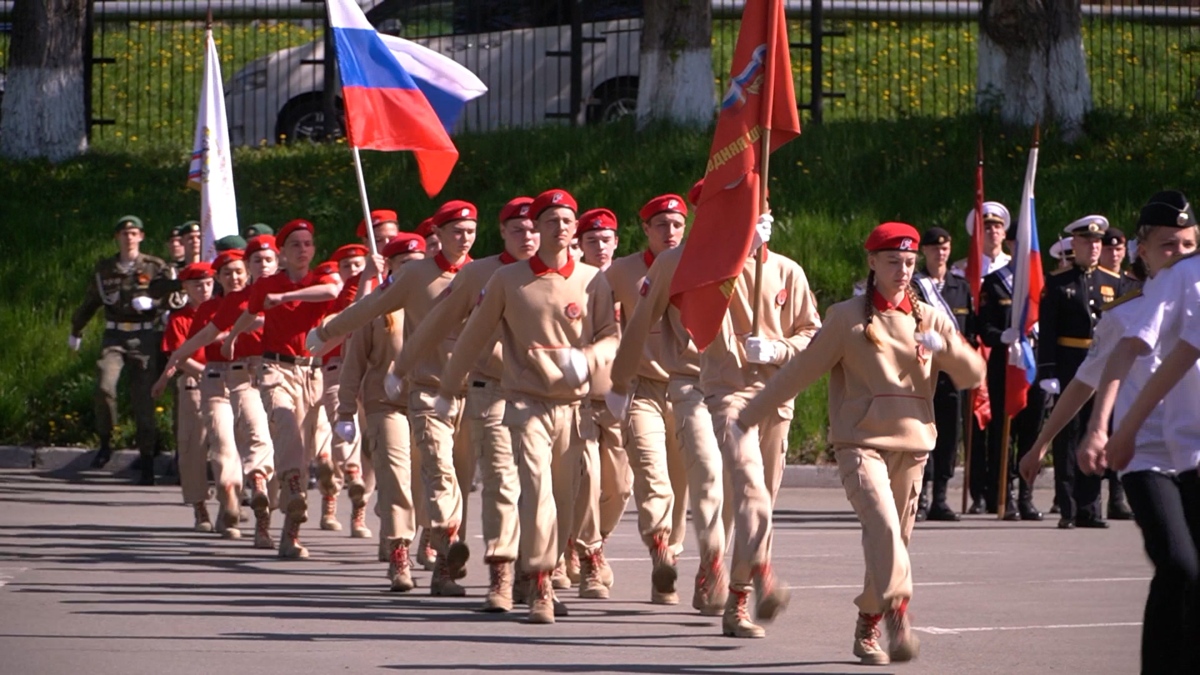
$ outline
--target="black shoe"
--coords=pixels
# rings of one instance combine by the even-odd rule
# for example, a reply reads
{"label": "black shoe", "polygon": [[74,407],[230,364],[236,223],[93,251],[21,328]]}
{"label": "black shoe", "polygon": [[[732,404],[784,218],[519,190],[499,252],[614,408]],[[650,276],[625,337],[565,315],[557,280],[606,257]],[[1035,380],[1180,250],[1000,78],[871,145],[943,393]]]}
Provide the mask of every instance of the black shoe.
{"label": "black shoe", "polygon": [[959,522],[960,516],[955,512],[945,503],[935,503],[930,508],[927,517],[929,521],[952,522]]}
{"label": "black shoe", "polygon": [[968,510],[968,514],[973,515],[979,515],[985,513],[985,507],[982,501],[978,499],[973,499],[971,505]]}
{"label": "black shoe", "polygon": [[1067,530],[1075,528],[1075,524],[1072,519],[1064,517],[1059,520],[1057,525],[1058,529]]}
{"label": "black shoe", "polygon": [[1030,502],[1023,502],[1018,504],[1018,508],[1021,520],[1026,521],[1043,521],[1043,514]]}
{"label": "black shoe", "polygon": [[1076,527],[1087,529],[1105,529],[1109,527],[1108,523],[1104,520],[1096,517],[1088,516],[1084,517],[1076,517],[1074,523]]}
{"label": "black shoe", "polygon": [[1109,520],[1133,520],[1133,514],[1128,505],[1123,501],[1109,501],[1107,508],[1107,516]]}
{"label": "black shoe", "polygon": [[149,471],[142,471],[140,474],[136,484],[140,486],[155,486],[155,477],[153,471]]}
{"label": "black shoe", "polygon": [[1053,503],[1048,512],[1052,515],[1056,515],[1060,514],[1060,508],[1057,503]]}
{"label": "black shoe", "polygon": [[915,521],[920,522],[927,520],[928,516],[928,511],[919,507],[915,515]]}
{"label": "black shoe", "polygon": [[1004,521],[1013,522],[1020,520],[1020,516],[1017,510],[1010,505],[1006,507],[1006,510],[1003,519]]}
{"label": "black shoe", "polygon": [[112,455],[112,449],[106,445],[102,445],[100,449],[98,450],[91,463],[91,468],[100,469],[107,465],[111,459]]}

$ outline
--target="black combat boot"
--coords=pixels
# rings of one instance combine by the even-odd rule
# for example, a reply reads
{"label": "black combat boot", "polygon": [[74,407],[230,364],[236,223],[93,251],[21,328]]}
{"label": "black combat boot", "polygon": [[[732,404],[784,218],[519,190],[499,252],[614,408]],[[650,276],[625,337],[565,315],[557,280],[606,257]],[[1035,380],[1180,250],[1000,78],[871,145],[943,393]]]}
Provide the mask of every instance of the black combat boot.
{"label": "black combat boot", "polygon": [[960,520],[960,516],[947,504],[947,485],[945,481],[935,480],[933,488],[933,496],[932,501],[929,507],[927,518],[931,521],[955,522]]}
{"label": "black combat boot", "polygon": [[1033,502],[1033,487],[1027,483],[1024,479],[1020,479],[1019,488],[1018,509],[1021,520],[1035,521],[1039,521],[1043,520],[1043,515],[1036,507]]}
{"label": "black combat boot", "polygon": [[101,469],[108,464],[112,457],[111,440],[107,437],[101,438],[100,447],[93,459],[91,464],[91,468]]}
{"label": "black combat boot", "polygon": [[918,502],[918,506],[915,518],[917,522],[925,521],[928,516],[930,505],[931,485],[931,481],[925,481],[920,492]]}

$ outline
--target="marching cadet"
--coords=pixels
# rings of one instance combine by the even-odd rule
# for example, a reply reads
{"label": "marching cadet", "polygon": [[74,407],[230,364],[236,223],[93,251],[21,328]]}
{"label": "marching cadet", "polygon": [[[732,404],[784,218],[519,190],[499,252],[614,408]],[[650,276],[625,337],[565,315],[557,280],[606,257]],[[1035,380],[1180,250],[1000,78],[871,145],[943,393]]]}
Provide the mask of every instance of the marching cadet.
{"label": "marching cadet", "polygon": [[[638,506],[638,526],[643,534],[658,531],[657,541],[672,507],[665,503],[667,495],[677,501],[684,501],[682,489],[665,488],[671,472],[670,458],[655,461],[652,471],[646,458],[671,440],[654,444],[654,416],[674,416],[671,431],[684,453],[692,517],[701,556],[691,606],[705,615],[722,615],[728,596],[728,580],[724,565],[726,534],[732,528],[732,510],[720,451],[713,432],[713,420],[700,388],[700,355],[671,300],[671,282],[686,244],[681,244],[687,209],[683,203],[671,205],[673,195],[653,199],[642,208],[642,224],[653,259],[638,286],[638,298],[633,311],[627,314],[621,341],[612,365],[612,392],[606,399],[614,417],[629,418],[630,445],[635,455],[634,491]],[[654,597],[669,598],[674,590],[674,555],[657,542],[652,548]],[[659,395],[660,388],[642,367],[645,359],[655,359],[668,376],[665,402]],[[690,190],[688,200],[695,205],[703,180]],[[659,488],[646,488],[648,497],[639,496],[641,479]],[[616,294],[628,306],[622,281]],[[643,526],[643,509],[653,514]]]}
{"label": "marching cadet", "polygon": [[415,230],[416,234],[425,238],[426,244],[426,258],[431,258],[441,251],[441,243],[438,230],[433,221],[433,216],[422,221]]}
{"label": "marching cadet", "polygon": [[[321,530],[338,531],[343,529],[336,516],[337,496],[342,487],[346,487],[352,505],[351,536],[355,538],[368,538],[373,535],[366,524],[366,505],[373,491],[375,479],[372,465],[362,463],[360,439],[356,436],[345,438],[335,433],[332,438],[329,455],[319,454],[316,462],[318,486],[322,496],[322,514],[320,525]],[[340,370],[342,366],[342,347],[339,343],[321,355],[323,389],[322,404],[331,427],[339,421],[339,398]],[[360,275],[367,266],[368,247],[361,244],[349,244],[336,248],[329,261],[337,264],[339,277],[343,280],[358,279],[361,288]],[[348,306],[353,298],[342,296],[330,309],[330,313],[336,313]]]}
{"label": "marching cadet", "polygon": [[[948,374],[943,372],[937,375],[937,387],[933,396],[934,414],[937,435],[930,461],[926,461],[916,520],[959,521],[959,516],[946,501],[948,483],[953,477],[958,448],[960,419],[963,413],[959,391]],[[937,226],[925,230],[920,242],[924,265],[913,275],[912,286],[921,300],[953,319],[959,332],[970,342],[972,338],[974,312],[969,285],[964,278],[949,274],[947,266],[951,248],[951,237],[947,231]]]}
{"label": "marching cadet", "polygon": [[[984,227],[981,274],[981,279],[1007,266],[1012,256],[1003,250],[1006,243],[1006,232],[1010,229],[1011,219],[1008,209],[1002,203],[991,201],[982,204]],[[980,427],[973,411],[964,411],[964,433],[971,435],[972,449],[969,492],[973,501],[967,513],[980,514],[986,511],[986,496],[989,492],[987,458],[986,447],[988,443],[987,430]],[[965,278],[968,259],[961,259],[950,266],[953,275]],[[974,236],[975,220],[975,209],[971,208],[966,217],[964,225],[969,238]]]}
{"label": "marching cadet", "polygon": [[[704,393],[732,488],[734,516],[734,546],[729,595],[721,621],[724,635],[754,639],[765,636],[765,630],[751,621],[747,603],[752,586],[756,596],[755,617],[765,624],[786,608],[790,592],[775,577],[770,561],[773,505],[781,483],[787,448],[787,436],[794,409],[794,400],[785,400],[747,426],[744,443],[733,429],[740,410],[787,359],[804,350],[821,325],[816,303],[801,265],[778,253],[764,250],[771,234],[772,216],[764,213],[757,223],[749,257],[734,284],[728,310],[717,336],[701,355],[700,388]],[[760,295],[755,299],[755,253],[761,246],[763,259]],[[755,302],[762,308],[756,332],[752,317]]]}
{"label": "marching cadet", "polygon": [[[434,596],[464,596],[466,590],[455,581],[464,574],[470,552],[462,533],[465,522],[465,500],[460,486],[470,486],[474,464],[471,460],[467,428],[458,417],[447,419],[437,414],[433,407],[441,372],[452,347],[450,340],[443,340],[436,349],[426,352],[408,376],[408,412],[425,492],[425,502],[432,527],[431,544],[437,555],[430,590]],[[324,343],[350,333],[381,314],[404,310],[404,339],[408,340],[463,267],[471,262],[469,251],[476,237],[477,208],[466,201],[453,200],[443,204],[429,221],[440,243],[437,254],[404,266],[385,291],[367,296],[312,332],[309,338],[310,349],[320,350]]]}
{"label": "marching cadet", "polygon": [[722,563],[728,524],[722,509],[724,484],[710,416],[698,388],[699,355],[667,301],[670,280],[677,265],[688,209],[681,196],[669,194],[650,199],[639,212],[642,229],[647,238],[647,249],[616,260],[607,272],[623,325],[634,332],[624,333],[613,367],[613,377],[610,414],[625,421],[626,449],[633,473],[640,536],[649,550],[652,563],[651,603],[678,604],[676,562],[682,550],[689,495],[701,556],[693,598],[693,608],[710,615],[723,612],[727,584]]}
{"label": "marching cadet", "polygon": [[[1124,269],[1127,247],[1126,235],[1120,229],[1111,226],[1104,232],[1101,242],[1102,246],[1098,266],[1115,273],[1121,278],[1116,292],[1119,297],[1142,286],[1143,282],[1130,270]],[[1126,499],[1124,487],[1116,472],[1107,470],[1104,477],[1108,486],[1107,517],[1112,520],[1130,520],[1134,517]]]}
{"label": "marching cadet", "polygon": [[[332,277],[316,275],[310,268],[315,250],[313,223],[299,218],[283,225],[277,238],[285,263],[282,270],[251,285],[245,309],[230,329],[221,349],[228,358],[238,358],[236,343],[240,335],[255,325],[258,314],[262,315],[262,363],[258,386],[268,416],[281,488],[281,508],[286,513],[278,552],[281,558],[307,558],[309,553],[299,540],[300,525],[307,520],[307,474],[309,462],[328,445],[330,432],[320,403],[322,376],[319,359],[311,356],[305,347],[305,336],[319,321],[339,295],[339,286]],[[350,294],[358,290],[348,283],[341,291]]]}
{"label": "marching cadet", "polygon": [[154,485],[153,458],[157,437],[151,388],[157,373],[160,343],[154,339],[160,301],[175,281],[175,270],[160,259],[140,252],[140,245],[144,238],[144,227],[139,217],[130,215],[119,218],[113,231],[120,252],[96,262],[83,302],[73,315],[68,347],[77,352],[82,344],[82,331],[99,308],[104,307],[105,324],[95,397],[97,430],[101,446],[92,463],[92,467],[101,468],[112,458],[111,440],[113,425],[117,415],[117,384],[123,367],[129,366],[131,399],[137,430],[137,442],[141,458],[140,485]]}
{"label": "marching cadet", "polygon": [[[1098,266],[1103,235],[1109,226],[1107,219],[1098,215],[1090,215],[1072,222],[1063,231],[1070,236],[1075,258],[1073,267],[1053,272],[1047,277],[1039,311],[1040,339],[1037,347],[1039,378],[1038,386],[1049,395],[1057,395],[1072,378],[1091,346],[1094,326],[1101,316],[1101,307],[1115,298],[1122,280],[1116,273]],[[1090,401],[1054,441],[1055,477],[1060,518],[1059,528],[1104,528],[1108,525],[1101,516],[1099,503],[1101,479],[1079,472],[1075,455],[1092,409]]]}
{"label": "marching cadet", "polygon": [[[977,328],[980,341],[990,349],[987,358],[987,386],[992,416],[985,438],[986,443],[972,448],[980,458],[978,469],[972,468],[973,483],[978,470],[981,502],[978,512],[997,513],[1002,451],[1012,453],[1011,445],[1016,445],[1018,461],[1030,450],[1038,432],[1043,417],[1046,392],[1040,387],[1029,387],[1026,406],[1014,415],[1010,427],[1010,447],[1002,449],[1004,421],[1006,417],[1005,396],[1009,345],[1018,339],[1017,331],[1010,329],[1015,260],[1011,258],[1007,265],[982,278]],[[1019,478],[1016,471],[1017,462],[1008,462],[1004,520],[1025,520],[1039,521],[1044,517],[1032,502],[1033,485]],[[1011,244],[1016,238],[1016,225],[1011,225],[1005,238]],[[1013,495],[1012,484],[1013,480],[1019,480],[1018,495]],[[1037,344],[1036,333],[1030,336],[1032,343]]]}
{"label": "marching cadet", "polygon": [[[209,457],[225,513],[232,513],[246,481],[252,486],[250,505],[256,516],[254,547],[273,550],[274,543],[270,535],[268,481],[273,474],[273,449],[261,398],[250,382],[250,367],[245,360],[232,362],[221,353],[221,332],[215,325],[224,304],[233,303],[233,308],[225,311],[230,326],[243,310],[249,275],[243,249],[220,253],[212,264],[223,293],[198,306],[186,342],[175,350],[154,388],[155,396],[160,395],[179,364],[182,356],[203,347],[205,369],[200,379],[199,390],[208,439]],[[257,342],[261,334],[261,328],[243,334],[238,343],[238,352],[243,355],[255,351],[250,342]],[[274,254],[260,248],[260,256],[268,253],[271,267],[268,273],[274,273]],[[223,534],[231,538],[236,537],[229,528],[234,523],[225,523]],[[262,270],[254,272],[254,278],[261,278]],[[263,242],[253,239],[254,245],[262,246]]]}
{"label": "marching cadet", "polygon": [[[576,499],[571,533],[567,547],[567,573],[572,582],[581,582],[581,597],[608,597],[608,590],[613,584],[613,572],[604,557],[604,541],[616,528],[623,514],[631,492],[631,481],[629,461],[624,445],[621,424],[606,407],[603,394],[611,388],[611,383],[597,379],[608,375],[603,371],[594,374],[593,385],[590,389],[591,409],[599,434],[598,467],[583,466],[582,473],[583,480],[598,479],[598,490],[594,491],[595,500]],[[577,224],[577,238],[581,241],[582,262],[597,268],[608,276],[618,242],[618,223],[615,215],[610,209],[596,208],[580,214]],[[581,581],[578,553],[571,541],[579,530],[583,521],[592,517],[597,517],[602,542],[590,571],[602,581],[598,585],[596,579]],[[590,595],[584,595],[583,586],[595,589]],[[599,591],[601,584],[606,590]]]}
{"label": "marching cadet", "polygon": [[[445,368],[434,405],[440,416],[450,418],[456,397],[478,355],[488,349],[499,329],[504,357],[502,385],[507,397],[504,423],[510,430],[521,482],[519,510],[521,567],[530,575],[529,616],[530,623],[554,623],[556,606],[550,576],[564,550],[571,525],[572,501],[580,487],[580,466],[597,466],[597,431],[588,407],[589,388],[594,375],[610,363],[618,342],[612,294],[603,274],[595,268],[574,263],[567,250],[576,228],[577,203],[567,191],[555,189],[539,194],[529,209],[540,236],[539,250],[528,262],[504,266],[494,273],[465,327]],[[585,523],[574,543],[580,555],[584,580],[589,578],[601,542],[597,523],[592,519]],[[585,462],[583,452],[592,456]]]}
{"label": "marching cadet", "polygon": [[[477,458],[482,472],[481,516],[484,544],[484,560],[489,569],[489,588],[482,607],[484,612],[506,612],[512,610],[514,601],[515,564],[518,556],[519,527],[518,502],[520,483],[509,430],[503,423],[506,404],[500,382],[503,371],[503,354],[497,333],[492,348],[481,351],[469,375],[463,414],[468,424],[472,455]],[[456,337],[479,301],[483,290],[495,271],[512,264],[529,260],[538,250],[539,237],[529,213],[532,197],[516,197],[500,210],[499,219],[504,248],[501,254],[472,261],[453,280],[448,294],[438,302],[404,344],[394,367],[395,374],[401,377],[410,372],[423,355],[434,350],[446,336]]]}
{"label": "marching cadet", "polygon": [[[412,491],[411,434],[402,380],[394,392],[389,390],[390,369],[402,346],[403,310],[377,316],[367,325],[353,332],[344,345],[337,411],[334,433],[344,440],[359,437],[358,420],[361,408],[361,451],[373,466],[379,490],[377,509],[381,519],[380,538],[384,544],[391,592],[408,592],[414,588],[408,548],[415,538],[416,519]],[[397,275],[404,264],[424,258],[425,239],[410,233],[396,233],[381,250],[392,276]]]}
{"label": "marching cadet", "polygon": [[[209,491],[206,474],[208,454],[206,426],[203,419],[199,382],[204,369],[204,351],[195,351],[191,353],[180,352],[175,359],[183,372],[178,381],[176,442],[180,484],[184,503],[194,506],[195,531],[210,533],[213,529],[206,506]],[[186,340],[198,307],[211,298],[213,290],[213,271],[208,262],[190,263],[178,274],[189,302],[184,307],[171,312],[163,339],[162,348],[164,353],[176,352]],[[220,510],[217,529],[229,538],[240,536],[237,527],[240,507],[235,493],[232,503],[232,512],[224,494],[219,496]]]}
{"label": "marching cadet", "polygon": [[184,253],[182,262],[184,265],[202,261],[202,232],[200,222],[193,220],[189,220],[177,228],[183,247]]}
{"label": "marching cadet", "polygon": [[[908,224],[886,222],[874,229],[865,242],[870,270],[866,294],[831,306],[819,333],[805,349],[796,351],[741,411],[730,419],[728,428],[743,446],[754,439],[752,428],[825,374],[829,372],[829,435],[845,491],[862,525],[866,576],[864,591],[854,600],[859,609],[853,652],[866,664],[908,661],[918,656],[919,643],[911,628],[908,608],[912,595],[912,572],[907,548],[914,524],[923,466],[937,439],[932,404],[937,384],[935,372],[948,372],[958,389],[975,387],[984,380],[984,364],[949,317],[917,299],[909,283],[916,265],[917,231]],[[884,619],[890,642],[886,652],[878,645],[880,619]]]}
{"label": "marching cadet", "polygon": [[[374,278],[386,272],[387,266],[381,251],[399,234],[398,215],[394,210],[379,209],[371,211],[370,215],[377,254],[373,264],[369,265],[365,273],[368,278]],[[357,226],[356,235],[364,246],[369,246],[366,221],[362,220]],[[359,299],[373,288],[373,282],[365,284],[360,284],[360,297],[355,299]]]}

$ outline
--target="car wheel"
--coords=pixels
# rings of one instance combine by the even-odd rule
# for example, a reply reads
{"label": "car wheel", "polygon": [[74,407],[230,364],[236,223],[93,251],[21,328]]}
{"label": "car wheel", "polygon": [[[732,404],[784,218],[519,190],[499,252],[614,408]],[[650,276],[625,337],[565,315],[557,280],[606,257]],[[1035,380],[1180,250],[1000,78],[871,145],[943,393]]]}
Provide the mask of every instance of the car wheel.
{"label": "car wheel", "polygon": [[636,114],[638,93],[636,84],[624,84],[608,87],[599,97],[599,101],[591,110],[590,121],[595,124],[606,124],[618,121]]}
{"label": "car wheel", "polygon": [[337,101],[338,124],[327,139],[324,105],[320,97],[311,97],[290,105],[281,116],[278,126],[279,138],[281,142],[297,142],[302,141],[317,142],[339,138],[345,136],[344,117],[341,101]]}

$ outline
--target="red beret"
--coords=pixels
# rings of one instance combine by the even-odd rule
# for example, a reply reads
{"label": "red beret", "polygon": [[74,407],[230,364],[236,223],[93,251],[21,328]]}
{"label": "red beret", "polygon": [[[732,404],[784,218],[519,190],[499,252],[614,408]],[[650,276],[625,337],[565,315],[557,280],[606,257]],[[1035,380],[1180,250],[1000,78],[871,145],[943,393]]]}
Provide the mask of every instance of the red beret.
{"label": "red beret", "polygon": [[416,234],[422,237],[427,237],[436,234],[433,227],[431,218],[427,218],[418,225],[415,231]]}
{"label": "red beret", "polygon": [[315,230],[312,223],[303,219],[297,219],[289,222],[283,226],[275,237],[277,246],[281,247],[285,244],[288,237],[294,232],[303,230],[315,235]]}
{"label": "red beret", "polygon": [[243,261],[246,254],[245,251],[238,249],[232,249],[221,253],[216,257],[212,263],[213,272],[218,272],[223,267],[235,261]]}
{"label": "red beret", "polygon": [[319,276],[330,276],[338,273],[338,266],[336,262],[332,261],[326,261],[317,265],[314,272]]}
{"label": "red beret", "polygon": [[268,250],[278,253],[278,249],[276,243],[276,238],[272,235],[260,235],[252,238],[248,241],[245,250],[247,256],[259,251]]}
{"label": "red beret", "polygon": [[659,213],[668,212],[678,213],[686,217],[688,213],[688,209],[682,197],[674,194],[665,194],[652,199],[639,211],[639,216],[643,222],[649,221],[654,215]]}
{"label": "red beret", "polygon": [[[396,212],[392,210],[374,210],[370,212],[371,217],[372,227],[389,222],[398,223],[398,216]],[[358,224],[356,235],[360,238],[365,238],[367,235],[365,219]]]}
{"label": "red beret", "polygon": [[870,252],[895,250],[904,251],[917,251],[920,236],[914,227],[906,223],[894,222],[887,222],[876,227],[869,235],[864,245],[865,249]]}
{"label": "red beret", "polygon": [[499,221],[502,223],[510,219],[517,218],[530,218],[530,207],[534,200],[526,196],[520,196],[509,201],[501,210],[499,216]]}
{"label": "red beret", "polygon": [[384,247],[382,254],[385,258],[389,258],[398,255],[415,252],[426,252],[426,246],[425,238],[419,234],[413,233],[401,232]]}
{"label": "red beret", "polygon": [[329,260],[332,262],[339,262],[344,259],[354,257],[364,257],[369,254],[369,250],[367,246],[360,244],[347,244],[335,250]]}
{"label": "red beret", "polygon": [[431,216],[431,224],[435,227],[440,227],[452,222],[463,220],[477,220],[477,210],[474,204],[460,200],[453,200],[445,203]]}
{"label": "red beret", "polygon": [[586,211],[579,216],[576,234],[578,236],[591,231],[604,230],[616,231],[618,227],[617,219],[614,213],[608,209],[602,208],[597,208]]}
{"label": "red beret", "polygon": [[198,262],[186,265],[177,277],[181,281],[185,281],[200,280],[214,277],[214,270],[211,264],[207,262]]}
{"label": "red beret", "polygon": [[578,212],[578,207],[576,201],[569,193],[564,190],[558,189],[553,189],[544,192],[537,196],[533,201],[530,208],[530,216],[535,219],[539,217],[546,209],[553,207],[564,207],[569,208],[573,211]]}
{"label": "red beret", "polygon": [[689,191],[687,196],[688,202],[695,206],[697,205],[703,189],[704,182],[704,178],[702,178],[696,182]]}

